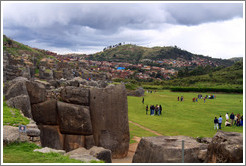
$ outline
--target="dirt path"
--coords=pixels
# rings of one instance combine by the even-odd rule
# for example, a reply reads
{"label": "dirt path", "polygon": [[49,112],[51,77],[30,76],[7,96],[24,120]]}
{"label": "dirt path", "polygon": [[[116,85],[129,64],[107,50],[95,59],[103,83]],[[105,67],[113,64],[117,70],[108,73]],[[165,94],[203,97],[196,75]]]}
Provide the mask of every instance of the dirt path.
{"label": "dirt path", "polygon": [[163,135],[157,132],[152,130],[140,125],[140,124],[130,121],[129,122],[145,130],[153,133],[157,135],[157,136],[161,136]]}
{"label": "dirt path", "polygon": [[[134,136],[132,140],[134,140],[138,143],[133,143],[129,145],[129,149],[128,154],[125,158],[119,159],[112,159],[112,163],[132,163],[132,160],[136,150],[139,142],[140,142],[141,138],[136,136]],[[158,136],[162,136],[161,134],[157,132],[152,130],[140,125],[140,124],[130,121],[128,122],[131,123],[145,130],[153,133],[157,135]]]}

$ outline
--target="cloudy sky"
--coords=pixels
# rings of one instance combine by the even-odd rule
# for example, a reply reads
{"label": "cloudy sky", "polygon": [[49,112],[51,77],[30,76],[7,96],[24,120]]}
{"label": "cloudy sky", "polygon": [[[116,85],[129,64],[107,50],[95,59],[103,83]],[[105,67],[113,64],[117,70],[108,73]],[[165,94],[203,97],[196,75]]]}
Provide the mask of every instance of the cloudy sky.
{"label": "cloudy sky", "polygon": [[102,50],[104,47],[122,42],[150,47],[157,46],[177,46],[190,52],[207,56],[224,59],[234,57],[244,57],[245,53],[245,23],[242,3],[158,3],[92,3],[7,3],[2,4],[3,12],[3,33],[13,39],[33,47],[44,49],[60,53],[94,53]]}

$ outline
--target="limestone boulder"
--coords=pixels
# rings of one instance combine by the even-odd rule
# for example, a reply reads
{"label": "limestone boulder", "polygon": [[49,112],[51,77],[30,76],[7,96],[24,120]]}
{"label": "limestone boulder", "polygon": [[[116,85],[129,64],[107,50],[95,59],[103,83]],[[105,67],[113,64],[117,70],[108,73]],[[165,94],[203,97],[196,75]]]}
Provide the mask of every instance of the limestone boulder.
{"label": "limestone boulder", "polygon": [[26,130],[26,132],[27,136],[34,137],[39,137],[40,135],[40,130],[38,129],[32,128],[30,128]]}
{"label": "limestone boulder", "polygon": [[65,136],[64,145],[64,149],[67,153],[68,152],[81,147],[85,147],[85,136],[81,135],[74,135],[66,134]]}
{"label": "limestone boulder", "polygon": [[86,162],[90,162],[91,160],[100,161],[97,158],[91,155],[90,154],[89,150],[84,149],[86,148],[81,147],[81,148],[76,149],[66,153],[65,155],[70,157],[68,158],[70,158]]}
{"label": "limestone boulder", "polygon": [[52,99],[41,103],[35,104],[32,105],[32,112],[33,118],[37,124],[53,125],[57,125],[58,123],[57,103],[56,101],[57,100]]}
{"label": "limestone boulder", "polygon": [[28,95],[18,95],[20,96],[13,97],[6,101],[6,104],[10,107],[11,107],[21,110],[24,115],[25,116],[29,118],[32,118],[31,110],[31,106],[30,99]]}
{"label": "limestone boulder", "polygon": [[231,132],[218,131],[214,137],[213,136],[212,140],[209,145],[208,148],[206,160],[205,162],[212,163],[242,163],[243,161],[243,133]]}
{"label": "limestone boulder", "polygon": [[99,86],[97,82],[92,80],[90,81],[88,81],[88,86],[92,86],[97,87]]}
{"label": "limestone boulder", "polygon": [[145,91],[144,90],[142,87],[140,87],[134,91],[128,92],[128,96],[135,96],[139,97],[144,96]]}
{"label": "limestone boulder", "polygon": [[31,104],[35,104],[43,102],[46,100],[46,90],[44,86],[44,85],[41,84],[36,82],[32,82],[28,81],[27,83],[26,81],[26,86],[28,94],[29,95]]}
{"label": "limestone boulder", "polygon": [[[15,95],[14,96],[23,95],[21,94],[27,95],[27,92],[24,93],[23,94],[23,91],[17,89],[24,89],[24,91],[26,91],[25,87],[21,87],[24,86],[22,85],[25,84],[26,81],[28,81],[27,78],[21,77],[16,77],[15,79],[8,81],[10,82],[5,83],[3,88],[3,92],[5,95],[5,99],[9,99],[8,98],[8,97],[6,98],[6,94],[8,90],[12,90],[14,88],[12,87],[13,88],[9,88],[18,82],[20,82],[24,83],[17,86],[16,88],[17,90],[18,91],[22,92],[22,93],[19,93]],[[9,97],[10,99],[12,96],[12,95]],[[11,93],[13,94],[13,92],[8,92]],[[21,86],[19,87],[18,87],[19,86]]]}
{"label": "limestone boulder", "polygon": [[95,145],[111,150],[113,158],[122,158],[126,156],[128,152],[129,144],[129,135],[128,112],[127,95],[124,85],[112,85],[107,87],[103,89],[99,88],[90,88],[90,106],[91,116]]}
{"label": "limestone boulder", "polygon": [[6,91],[5,98],[7,100],[9,100],[11,98],[22,95],[28,95],[27,89],[26,86],[26,81],[22,80],[18,81],[10,83],[11,87],[10,85]]}
{"label": "limestone boulder", "polygon": [[45,147],[41,149],[36,149],[32,151],[36,152],[47,153],[52,153],[50,152],[57,153],[64,155],[66,152],[63,150],[58,150],[46,147]]}
{"label": "limestone boulder", "polygon": [[40,130],[40,139],[42,147],[48,147],[56,149],[58,149],[62,150],[64,146],[64,135],[60,133],[60,131],[59,126],[43,125],[38,125],[38,127]]}
{"label": "limestone boulder", "polygon": [[61,102],[57,102],[58,112],[60,128],[61,132],[67,134],[74,134],[91,135],[92,133],[92,127],[89,108],[90,107],[78,105]]}
{"label": "limestone boulder", "polygon": [[16,142],[25,142],[29,140],[29,137],[25,134],[27,133],[19,133],[19,129],[18,127],[8,126],[3,126],[3,144],[5,145]]}
{"label": "limestone boulder", "polygon": [[184,140],[184,162],[187,163],[200,163],[201,161],[198,157],[200,150],[204,150],[206,149],[208,145],[206,144],[198,143],[195,139],[185,136],[160,136],[156,137],[146,137],[142,138],[133,157],[133,163],[181,163],[182,161],[182,140]]}
{"label": "limestone boulder", "polygon": [[89,89],[86,89],[82,87],[78,87],[68,86],[63,89],[62,88],[61,95],[62,101],[68,102],[69,103],[85,105],[89,105]]}
{"label": "limestone boulder", "polygon": [[111,154],[111,150],[107,149],[106,149],[102,147],[93,146],[90,150],[89,148],[90,154],[91,155],[95,157],[100,160],[102,160],[106,163],[112,163],[112,159],[110,158],[112,158]]}

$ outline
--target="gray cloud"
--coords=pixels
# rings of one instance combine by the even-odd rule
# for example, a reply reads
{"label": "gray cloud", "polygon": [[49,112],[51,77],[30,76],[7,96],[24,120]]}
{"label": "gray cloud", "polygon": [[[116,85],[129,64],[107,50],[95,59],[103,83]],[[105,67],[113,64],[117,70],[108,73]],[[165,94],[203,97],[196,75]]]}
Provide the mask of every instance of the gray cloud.
{"label": "gray cloud", "polygon": [[12,3],[3,5],[3,24],[4,34],[18,41],[29,44],[36,47],[46,47],[42,49],[55,48],[59,49],[66,48],[71,50],[75,50],[95,48],[99,48],[121,42],[130,42],[138,44],[150,42],[149,30],[160,31],[173,25],[197,26],[203,23],[225,21],[237,17],[242,18],[243,12],[243,4],[235,3],[222,4],[216,3],[170,3],[136,3],[138,4],[126,3],[121,4],[119,3],[93,3],[87,4],[83,3],[79,4],[51,3]]}

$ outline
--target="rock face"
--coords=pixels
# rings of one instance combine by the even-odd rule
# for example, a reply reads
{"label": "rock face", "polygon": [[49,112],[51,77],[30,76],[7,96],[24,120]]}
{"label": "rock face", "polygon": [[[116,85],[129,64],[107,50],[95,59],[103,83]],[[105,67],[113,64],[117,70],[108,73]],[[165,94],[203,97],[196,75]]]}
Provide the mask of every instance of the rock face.
{"label": "rock face", "polygon": [[20,95],[9,99],[6,103],[9,107],[11,107],[21,110],[24,115],[25,116],[29,118],[32,118],[31,110],[31,106],[29,96],[27,95]]}
{"label": "rock face", "polygon": [[87,106],[83,106],[72,104],[61,102],[57,102],[58,112],[59,119],[60,123],[60,129],[62,133],[71,134],[91,135],[92,133],[92,127],[90,118],[90,114],[89,109]]}
{"label": "rock face", "polygon": [[43,125],[39,125],[38,128],[39,128],[41,132],[40,133],[40,138],[42,147],[48,147],[56,149],[62,150],[64,145],[64,135],[60,133],[59,126]]}
{"label": "rock face", "polygon": [[67,153],[68,152],[81,147],[85,147],[85,136],[81,135],[72,135],[66,134],[65,136],[64,145],[64,149]]}
{"label": "rock face", "polygon": [[91,116],[95,145],[103,147],[112,151],[112,158],[118,158],[125,157],[127,154],[129,146],[129,135],[128,112],[128,108],[126,91],[124,85],[117,85],[115,86],[109,86],[104,89],[96,88],[92,88],[90,91],[90,106]]}
{"label": "rock face", "polygon": [[31,128],[26,130],[26,134],[31,137],[36,137],[40,136],[40,130],[39,129]]}
{"label": "rock face", "polygon": [[228,132],[218,131],[212,140],[208,147],[206,162],[211,163],[242,163],[243,161],[243,134],[234,132]]}
{"label": "rock face", "polygon": [[89,105],[89,89],[81,88],[83,87],[79,87],[67,86],[69,87],[65,87],[61,92],[61,96],[63,101],[70,103],[76,104]]}
{"label": "rock face", "polygon": [[145,91],[144,90],[141,86],[140,88],[139,88],[136,90],[128,93],[128,96],[138,96],[139,97],[144,96]]}
{"label": "rock face", "polygon": [[199,163],[201,162],[198,157],[198,153],[199,154],[201,150],[203,150],[207,148],[206,144],[199,143],[194,139],[189,137],[183,136],[160,136],[156,137],[146,137],[141,139],[140,143],[139,143],[132,162],[135,163],[178,163],[182,162],[182,140],[184,140],[184,162],[187,163]]}
{"label": "rock face", "polygon": [[20,95],[26,95],[26,96],[28,95],[26,87],[26,81],[22,80],[18,80],[20,81],[13,82],[11,86],[9,86],[7,91],[5,95],[5,99],[8,100],[11,98],[16,97]]}
{"label": "rock face", "polygon": [[46,91],[44,85],[41,84],[36,82],[28,82],[30,81],[26,82],[26,86],[30,99],[31,104],[35,104],[43,102],[46,100]]}
{"label": "rock face", "polygon": [[93,160],[99,161],[97,158],[91,155],[90,155],[89,151],[84,148],[80,148],[76,149],[65,154],[66,155],[70,157],[71,158],[87,162],[91,162],[89,161]]}
{"label": "rock face", "polygon": [[58,123],[57,107],[57,103],[56,100],[52,99],[41,103],[35,104],[32,105],[32,112],[33,118],[37,124],[53,125],[57,125]]}
{"label": "rock face", "polygon": [[109,149],[105,149],[101,147],[98,147],[94,146],[90,149],[89,150],[91,155],[92,155],[97,158],[97,159],[102,160],[106,163],[112,163],[111,155],[111,151]]}

